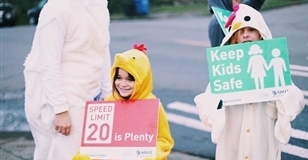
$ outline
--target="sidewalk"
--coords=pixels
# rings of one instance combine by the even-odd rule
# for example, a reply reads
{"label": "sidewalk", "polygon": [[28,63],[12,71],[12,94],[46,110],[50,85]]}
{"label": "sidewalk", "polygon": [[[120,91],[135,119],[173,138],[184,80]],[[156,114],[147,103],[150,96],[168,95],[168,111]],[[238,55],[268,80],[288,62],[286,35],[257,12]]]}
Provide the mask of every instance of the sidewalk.
{"label": "sidewalk", "polygon": [[[32,136],[30,132],[0,132],[0,155],[1,159],[12,160],[33,160],[34,142]],[[169,157],[168,160],[210,160],[208,159],[202,158],[185,154],[184,153],[176,152],[172,152]]]}

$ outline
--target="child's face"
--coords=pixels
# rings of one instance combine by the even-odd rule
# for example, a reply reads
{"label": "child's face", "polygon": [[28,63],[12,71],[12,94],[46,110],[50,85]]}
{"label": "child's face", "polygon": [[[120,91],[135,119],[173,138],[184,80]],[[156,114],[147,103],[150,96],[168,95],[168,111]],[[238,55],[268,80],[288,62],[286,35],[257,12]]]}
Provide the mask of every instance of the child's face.
{"label": "child's face", "polygon": [[261,38],[259,31],[251,27],[246,27],[239,29],[237,32],[238,36],[238,42],[236,43],[243,43],[255,41],[260,40]]}
{"label": "child's face", "polygon": [[122,97],[129,97],[133,93],[135,81],[132,77],[129,76],[128,72],[120,68],[119,68],[117,77],[116,78],[114,82],[115,84],[115,86],[119,93]]}

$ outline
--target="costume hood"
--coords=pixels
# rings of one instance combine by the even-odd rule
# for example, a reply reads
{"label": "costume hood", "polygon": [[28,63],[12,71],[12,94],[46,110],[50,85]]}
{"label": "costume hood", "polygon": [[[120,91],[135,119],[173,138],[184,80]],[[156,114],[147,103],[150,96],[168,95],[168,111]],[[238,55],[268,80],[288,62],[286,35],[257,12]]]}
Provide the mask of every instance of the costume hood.
{"label": "costume hood", "polygon": [[242,28],[247,27],[251,27],[257,29],[261,35],[262,39],[271,39],[272,35],[263,17],[260,12],[249,6],[244,4],[233,5],[233,10],[234,10],[230,16],[225,26],[225,29],[226,27],[228,32],[227,32],[221,44],[221,46],[225,45],[236,31]]}
{"label": "costume hood", "polygon": [[[132,75],[134,77],[135,81],[135,85],[134,90],[132,94],[129,99],[144,99],[155,98],[155,97],[152,93],[153,85],[152,74],[149,60],[146,54],[146,49],[144,45],[143,44],[139,45],[139,46],[135,44],[133,49],[126,51],[122,53],[116,53],[113,65],[111,69],[111,75],[112,83],[113,85],[114,77],[116,72],[116,68],[120,68],[126,71]],[[117,100],[122,99],[118,92],[114,89],[112,94],[108,97],[107,96],[106,100]]]}

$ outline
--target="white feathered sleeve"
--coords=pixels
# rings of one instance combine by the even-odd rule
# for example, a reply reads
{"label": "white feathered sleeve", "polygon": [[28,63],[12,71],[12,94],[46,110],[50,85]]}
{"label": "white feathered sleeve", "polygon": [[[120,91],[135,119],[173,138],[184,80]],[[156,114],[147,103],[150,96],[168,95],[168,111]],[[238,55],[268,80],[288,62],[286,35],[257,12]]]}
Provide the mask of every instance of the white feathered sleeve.
{"label": "white feathered sleeve", "polygon": [[217,143],[225,124],[225,110],[223,106],[221,109],[217,109],[220,99],[214,96],[210,93],[210,88],[209,84],[205,92],[198,95],[194,98],[194,102],[195,102],[198,109],[199,117],[203,124],[204,124],[212,129],[211,134],[211,138],[213,143]]}
{"label": "white feathered sleeve", "polygon": [[277,117],[278,117],[274,130],[274,134],[277,140],[284,144],[288,143],[289,140],[291,136],[291,121],[292,121],[300,114],[304,107],[305,106],[304,101],[304,96],[302,92],[299,88],[294,85],[293,85],[291,89],[286,93],[285,93],[280,100],[276,101],[276,105],[278,113]]}

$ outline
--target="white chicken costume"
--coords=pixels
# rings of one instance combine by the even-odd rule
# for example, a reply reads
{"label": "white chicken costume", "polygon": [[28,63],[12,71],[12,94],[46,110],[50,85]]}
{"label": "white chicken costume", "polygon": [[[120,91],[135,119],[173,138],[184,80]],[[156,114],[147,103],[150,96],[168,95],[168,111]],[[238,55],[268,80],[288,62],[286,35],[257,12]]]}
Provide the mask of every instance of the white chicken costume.
{"label": "white chicken costume", "polygon": [[[35,143],[34,160],[71,160],[74,155],[79,151],[85,102],[96,99],[101,93],[104,98],[111,93],[111,83],[109,77],[111,65],[110,63],[109,44],[110,39],[109,30],[109,13],[107,4],[108,0],[48,0],[40,14],[39,20],[34,37],[31,50],[26,59],[24,64],[25,90],[25,112]],[[70,118],[70,134],[66,136],[56,131],[55,114],[69,112]]]}
{"label": "white chicken costume", "polygon": [[[212,142],[217,144],[215,160],[242,160],[246,159],[253,160],[281,160],[281,152],[280,143],[288,143],[291,133],[291,126],[290,122],[294,120],[304,107],[304,97],[302,92],[294,85],[292,87],[280,100],[274,101],[253,103],[230,106],[224,106],[220,109],[217,109],[220,100],[213,96],[208,85],[208,86],[205,92],[196,96],[194,100],[199,111],[199,117],[204,124],[212,128],[211,136]],[[251,27],[257,29],[263,39],[271,39],[272,35],[260,13],[254,9],[244,4],[239,5],[234,7],[235,10],[230,17],[226,26],[230,28],[221,45],[225,45],[236,31],[244,27]]]}

